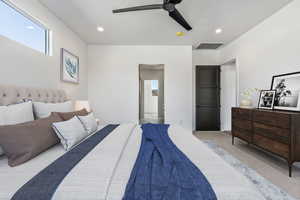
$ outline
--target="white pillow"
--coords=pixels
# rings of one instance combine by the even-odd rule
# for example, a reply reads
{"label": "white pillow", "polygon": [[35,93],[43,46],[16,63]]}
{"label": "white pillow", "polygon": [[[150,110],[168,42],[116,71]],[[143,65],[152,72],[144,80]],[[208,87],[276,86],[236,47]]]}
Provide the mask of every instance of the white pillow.
{"label": "white pillow", "polygon": [[78,116],[79,119],[82,123],[85,128],[89,134],[91,134],[97,130],[98,126],[96,118],[95,118],[93,113],[88,114],[90,115],[84,116]]}
{"label": "white pillow", "polygon": [[71,119],[67,121],[54,123],[53,122],[52,126],[54,130],[60,139],[61,142],[65,150],[69,151],[73,147],[81,141],[88,136],[88,134],[80,120],[79,120],[77,116],[76,116]]}
{"label": "white pillow", "polygon": [[49,117],[52,112],[70,112],[74,111],[74,107],[71,101],[66,101],[68,102],[60,103],[47,103],[37,102],[33,102],[34,112],[36,116],[39,120],[41,118],[45,118]]}
{"label": "white pillow", "polygon": [[30,102],[28,102],[17,104],[6,106],[0,106],[0,126],[7,125],[13,125],[27,122],[32,121],[34,120],[32,104],[31,100]]}
{"label": "white pillow", "polygon": [[[0,106],[0,126],[11,125],[13,125],[27,122],[32,121],[34,120],[32,102],[30,101],[28,102],[17,104],[6,106]],[[4,154],[3,150],[0,145],[0,156]]]}

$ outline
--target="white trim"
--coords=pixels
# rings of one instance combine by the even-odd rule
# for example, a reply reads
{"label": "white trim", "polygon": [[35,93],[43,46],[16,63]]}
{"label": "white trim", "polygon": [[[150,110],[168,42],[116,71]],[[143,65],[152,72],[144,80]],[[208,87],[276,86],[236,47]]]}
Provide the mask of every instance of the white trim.
{"label": "white trim", "polygon": [[25,17],[29,19],[37,24],[44,29],[48,30],[50,29],[46,26],[45,26],[43,22],[37,18],[22,9],[20,9],[17,5],[13,3],[9,0],[0,0],[1,1],[9,6],[21,14]]}
{"label": "white trim", "polygon": [[[44,25],[44,23],[40,20],[22,9],[20,9],[17,5],[13,3],[9,0],[0,0],[1,1],[5,4],[13,9],[37,25],[41,27],[41,28],[45,30],[45,45],[44,54],[48,56],[52,55],[52,44],[51,46],[52,38],[52,32],[48,27]],[[24,45],[28,47],[33,48],[27,45]]]}
{"label": "white trim", "polygon": [[240,80],[239,82],[240,78],[239,73],[240,69],[239,65],[238,58],[232,58],[225,62],[220,65],[221,66],[232,63],[235,63],[236,69],[236,106],[239,106],[240,104],[240,94],[239,96],[240,92],[239,93],[240,85]]}
{"label": "white trim", "polygon": [[[225,62],[220,65],[221,67],[221,80],[222,80],[222,67],[225,67],[229,65],[234,65],[235,75],[235,84],[234,82],[235,88],[235,100],[232,99],[232,105],[236,107],[239,106],[239,69],[238,62],[236,58],[234,58]],[[225,105],[221,104],[220,119],[220,127],[221,131],[231,131],[230,129],[228,130],[224,128],[227,122],[224,122],[223,114],[222,114],[224,111],[224,106]],[[221,81],[221,91],[222,89],[223,91],[223,86]],[[221,92],[221,103],[223,103],[222,100],[222,91]]]}

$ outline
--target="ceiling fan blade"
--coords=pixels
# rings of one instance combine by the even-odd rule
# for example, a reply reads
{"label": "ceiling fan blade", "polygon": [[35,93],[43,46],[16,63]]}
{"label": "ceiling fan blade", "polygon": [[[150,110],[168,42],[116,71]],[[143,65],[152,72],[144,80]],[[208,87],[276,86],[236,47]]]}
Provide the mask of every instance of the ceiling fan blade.
{"label": "ceiling fan blade", "polygon": [[193,29],[192,28],[180,13],[176,8],[174,11],[169,12],[169,16],[171,17],[177,22],[181,25],[187,30],[189,31]]}
{"label": "ceiling fan blade", "polygon": [[178,4],[182,2],[182,0],[169,0],[169,3]]}
{"label": "ceiling fan blade", "polygon": [[163,9],[163,4],[155,4],[151,5],[140,6],[125,8],[121,9],[113,10],[113,13],[121,13],[125,12],[138,11],[148,10]]}

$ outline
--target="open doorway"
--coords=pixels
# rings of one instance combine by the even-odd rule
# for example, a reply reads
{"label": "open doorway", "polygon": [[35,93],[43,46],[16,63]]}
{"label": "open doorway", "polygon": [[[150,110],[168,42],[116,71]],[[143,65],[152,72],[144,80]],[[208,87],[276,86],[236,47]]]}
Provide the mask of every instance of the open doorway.
{"label": "open doorway", "polygon": [[232,126],[230,125],[232,124],[231,117],[231,111],[232,107],[236,107],[238,104],[238,72],[236,60],[235,59],[226,63],[221,66],[221,119],[221,131],[230,131]]}
{"label": "open doorway", "polygon": [[139,120],[141,124],[146,123],[164,123],[164,65],[150,65],[141,64],[139,67],[139,95]]}

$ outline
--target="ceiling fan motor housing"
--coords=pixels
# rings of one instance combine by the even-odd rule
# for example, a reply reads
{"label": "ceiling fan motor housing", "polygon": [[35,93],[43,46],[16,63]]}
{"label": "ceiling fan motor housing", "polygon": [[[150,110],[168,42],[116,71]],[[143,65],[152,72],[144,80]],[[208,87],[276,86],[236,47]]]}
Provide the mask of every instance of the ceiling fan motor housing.
{"label": "ceiling fan motor housing", "polygon": [[166,11],[171,12],[173,12],[175,9],[175,4],[171,3],[167,3],[163,5],[163,7]]}

